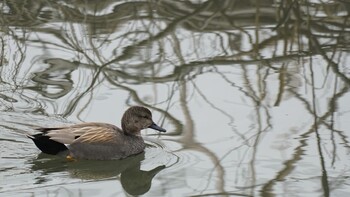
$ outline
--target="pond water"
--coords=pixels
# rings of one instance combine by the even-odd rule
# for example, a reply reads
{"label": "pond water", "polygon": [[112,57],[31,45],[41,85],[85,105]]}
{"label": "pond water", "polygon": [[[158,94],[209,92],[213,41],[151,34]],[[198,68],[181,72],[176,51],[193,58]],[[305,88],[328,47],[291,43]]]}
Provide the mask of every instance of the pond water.
{"label": "pond water", "polygon": [[[241,1],[235,0],[217,1],[205,0],[89,1],[85,0],[65,1],[40,0],[36,1],[0,0],[0,85],[0,196],[128,196],[133,195],[156,196],[350,196],[350,190],[350,93],[350,22],[349,18],[350,2],[341,0],[261,1]],[[165,134],[146,129],[142,134],[147,144],[145,152],[136,156],[116,161],[68,161],[64,158],[41,153],[26,135],[35,133],[37,127],[59,126],[82,122],[105,122],[120,126],[120,120],[125,110],[132,105],[146,106],[152,111],[154,122],[168,130]]]}

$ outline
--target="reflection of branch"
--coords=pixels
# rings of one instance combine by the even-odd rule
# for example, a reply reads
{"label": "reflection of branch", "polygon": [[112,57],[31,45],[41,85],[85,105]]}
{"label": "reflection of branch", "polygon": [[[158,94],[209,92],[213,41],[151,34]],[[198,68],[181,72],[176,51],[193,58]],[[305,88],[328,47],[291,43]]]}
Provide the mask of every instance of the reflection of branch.
{"label": "reflection of branch", "polygon": [[215,58],[211,58],[204,60],[200,61],[196,61],[190,62],[174,68],[174,71],[170,74],[161,77],[149,76],[142,76],[142,78],[136,74],[131,74],[127,72],[120,70],[114,70],[110,68],[104,68],[104,71],[109,72],[109,75],[114,75],[126,80],[129,79],[133,80],[137,83],[151,82],[154,83],[162,83],[174,81],[178,80],[182,76],[187,75],[195,69],[200,69],[204,67],[208,67],[214,65],[219,65],[220,67],[224,66],[241,65],[242,69],[246,65],[256,64],[260,64],[269,68],[272,68],[273,70],[277,70],[277,68],[274,68],[268,65],[270,64],[302,57],[300,54],[294,54],[292,55],[288,55],[281,57],[276,57],[257,60],[238,60],[224,59],[221,57]]}
{"label": "reflection of branch", "polygon": [[285,73],[286,75],[286,69],[284,63],[281,68],[279,70],[279,89],[277,98],[275,102],[274,106],[279,106],[282,99],[285,88],[286,82],[285,83],[286,78]]}
{"label": "reflection of branch", "polygon": [[232,116],[228,113],[216,106],[215,105],[215,104],[208,100],[208,99],[196,85],[197,84],[193,83],[192,84],[194,88],[199,94],[203,99],[206,102],[214,109],[218,111],[225,116],[230,120],[228,124],[229,125],[230,125],[232,130],[239,136],[241,137],[243,141],[247,141],[247,140],[244,135],[239,132],[233,125],[234,125],[234,117]]}
{"label": "reflection of branch", "polygon": [[150,108],[162,113],[166,118],[174,124],[175,128],[175,131],[176,132],[163,134],[164,135],[181,135],[183,128],[183,127],[180,121],[178,120],[169,113],[168,112],[161,109],[155,107],[144,102],[138,95],[136,91],[128,87],[115,82],[108,74],[104,73],[106,75],[104,75],[108,82],[115,86],[123,89],[129,92],[129,94],[133,99],[135,102],[139,104],[148,108]]}
{"label": "reflection of branch", "polygon": [[168,25],[165,29],[158,33],[154,36],[152,36],[149,38],[141,41],[131,46],[125,47],[125,48],[121,56],[118,57],[107,62],[106,64],[110,64],[110,63],[122,60],[124,60],[132,54],[134,54],[134,51],[139,49],[139,47],[146,45],[162,38],[166,37],[169,33],[173,33],[178,26],[179,25],[190,18],[191,17],[204,10],[214,2],[211,0],[209,0],[202,4],[195,10],[191,13],[187,15],[178,18],[172,21],[172,23]]}
{"label": "reflection of branch", "polygon": [[[71,78],[71,74],[77,67],[77,65],[73,63],[60,59],[48,59],[44,61],[50,66],[42,71],[36,72],[33,74],[32,81],[36,83],[33,87],[33,85],[27,86],[28,89],[31,89],[43,95],[44,97],[52,99],[57,99],[66,95],[73,89],[74,82]],[[58,89],[61,91],[55,92],[51,92],[50,85],[54,89]]]}
{"label": "reflection of branch", "polygon": [[[225,168],[221,165],[221,161],[218,158],[216,154],[209,149],[204,146],[200,143],[196,142],[194,139],[190,139],[192,140],[186,141],[181,140],[182,143],[184,143],[185,148],[192,150],[197,150],[195,151],[201,152],[207,156],[211,160],[214,165],[213,170],[216,169],[218,179],[217,182],[216,187],[218,191],[223,193],[227,193],[225,190]],[[212,179],[210,176],[207,181],[208,185]]]}
{"label": "reflection of branch", "polygon": [[[5,61],[6,61],[5,56],[5,46],[3,37],[2,36],[0,37],[1,43],[1,47],[0,60],[0,64],[1,68],[3,66]],[[0,81],[2,81],[1,79],[1,75],[0,77]]]}
{"label": "reflection of branch", "polygon": [[[337,108],[337,100],[339,99],[349,91],[350,87],[346,86],[345,86],[337,93],[331,98],[328,105],[329,107],[328,111],[322,116],[321,117],[320,116],[318,121],[324,125],[328,128],[332,128],[327,122],[327,118],[334,114],[336,112]],[[294,93],[295,97],[299,99],[300,101],[304,103],[304,105],[309,112],[309,113],[313,113],[311,109],[311,107],[308,103],[306,99],[301,97],[301,95],[297,93],[292,90],[289,91],[293,93]],[[350,148],[350,144],[348,140],[345,138],[348,138],[339,131],[337,130],[332,129],[343,139],[343,143],[345,147]]]}
{"label": "reflection of branch", "polygon": [[277,182],[282,181],[295,169],[296,165],[297,162],[302,159],[302,155],[304,155],[305,150],[304,148],[308,145],[307,142],[308,138],[309,138],[311,133],[313,133],[313,128],[310,129],[310,130],[301,135],[300,135],[301,140],[299,142],[300,145],[295,148],[294,150],[293,157],[282,164],[284,164],[284,168],[277,172],[276,176],[265,184],[264,185],[260,191],[261,191],[261,196],[274,196],[272,192],[274,187]]}
{"label": "reflection of branch", "polygon": [[80,101],[84,96],[90,92],[92,92],[95,87],[101,83],[102,83],[102,79],[101,81],[98,81],[99,77],[100,69],[98,69],[95,74],[92,80],[91,81],[90,85],[79,95],[75,97],[72,101],[70,101],[67,107],[62,115],[63,117],[67,117],[68,115],[72,114],[75,109]]}
{"label": "reflection of branch", "polygon": [[316,136],[317,142],[317,146],[320,159],[321,166],[322,172],[322,185],[324,193],[324,196],[329,197],[329,189],[328,174],[326,169],[325,164],[323,153],[321,146],[321,140],[319,132],[319,127],[317,123],[318,117],[316,103],[316,99],[317,101],[315,89],[316,88],[315,83],[314,73],[312,61],[310,64],[310,70],[312,85],[312,104],[313,112],[312,114],[314,119],[314,123],[313,128]]}
{"label": "reflection of branch", "polygon": [[[350,87],[346,86],[343,88],[329,100],[328,106],[330,106],[329,111],[322,116],[318,117],[317,121],[316,121],[308,131],[300,135],[299,146],[294,149],[294,153],[292,158],[284,162],[284,168],[279,171],[275,177],[275,178],[264,184],[262,191],[261,189],[262,196],[271,196],[273,187],[277,182],[282,181],[294,170],[298,161],[302,159],[301,155],[304,155],[305,149],[307,145],[307,141],[312,133],[314,133],[315,129],[315,125],[326,124],[325,120],[335,112],[337,100],[347,93]],[[314,113],[309,103],[302,96],[293,90],[291,88],[289,91],[294,94],[296,98],[303,102],[305,107],[309,113],[313,114]],[[347,137],[341,135],[341,133],[334,131],[340,135],[344,139],[345,145],[350,143],[346,140]],[[350,147],[349,145],[346,147]]]}
{"label": "reflection of branch", "polygon": [[226,192],[222,192],[208,193],[196,195],[190,195],[190,197],[198,197],[213,196],[239,196],[249,197],[253,197],[252,195],[248,195],[234,192],[224,191]]}
{"label": "reflection of branch", "polygon": [[329,65],[332,69],[334,73],[335,74],[344,82],[349,85],[350,85],[350,79],[345,75],[339,71],[338,64],[332,61],[322,49],[322,48],[319,43],[317,39],[315,39],[311,34],[307,34],[309,35],[309,38],[313,46],[312,47],[320,50],[318,50],[318,51],[329,64]]}
{"label": "reflection of branch", "polygon": [[210,150],[204,146],[197,142],[196,143],[194,132],[195,134],[194,126],[195,126],[188,107],[187,103],[187,94],[186,81],[182,80],[180,82],[179,80],[180,92],[180,103],[183,113],[184,111],[185,120],[184,135],[182,136],[180,141],[183,143],[185,148],[190,148],[190,149],[199,151],[205,154],[212,160],[214,164],[214,168],[218,169],[217,170],[218,176],[217,189],[221,192],[225,193],[225,188],[224,190],[225,183],[224,174],[225,176],[225,171],[219,160],[215,154]]}

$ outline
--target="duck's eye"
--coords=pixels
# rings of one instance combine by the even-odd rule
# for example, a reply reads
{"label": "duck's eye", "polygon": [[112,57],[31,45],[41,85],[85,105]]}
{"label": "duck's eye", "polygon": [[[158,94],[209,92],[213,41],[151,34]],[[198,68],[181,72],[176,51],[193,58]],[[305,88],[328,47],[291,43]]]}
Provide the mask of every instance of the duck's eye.
{"label": "duck's eye", "polygon": [[147,118],[145,119],[149,118],[145,115],[140,115],[137,117],[142,118]]}

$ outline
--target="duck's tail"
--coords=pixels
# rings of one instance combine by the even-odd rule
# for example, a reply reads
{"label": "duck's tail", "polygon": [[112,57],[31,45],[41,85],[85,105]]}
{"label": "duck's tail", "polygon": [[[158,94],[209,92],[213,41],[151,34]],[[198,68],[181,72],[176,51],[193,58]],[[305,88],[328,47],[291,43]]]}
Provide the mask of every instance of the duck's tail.
{"label": "duck's tail", "polygon": [[63,144],[52,140],[47,136],[46,136],[42,133],[38,133],[40,134],[31,135],[27,135],[28,138],[32,139],[35,144],[42,152],[47,154],[56,155],[61,152],[66,151],[69,149]]}

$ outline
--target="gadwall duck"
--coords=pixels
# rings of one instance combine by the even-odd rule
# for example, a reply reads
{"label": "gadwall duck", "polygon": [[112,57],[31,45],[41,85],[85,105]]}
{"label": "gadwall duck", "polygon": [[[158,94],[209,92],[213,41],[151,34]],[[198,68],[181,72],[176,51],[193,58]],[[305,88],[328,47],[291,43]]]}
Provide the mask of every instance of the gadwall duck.
{"label": "gadwall duck", "polygon": [[121,121],[121,129],[113,125],[105,123],[83,123],[70,126],[51,128],[42,128],[36,129],[41,133],[27,136],[33,140],[35,144],[42,152],[53,155],[61,154],[65,154],[68,159],[80,159],[103,160],[121,159],[133,155],[143,152],[145,148],[145,144],[143,139],[140,135],[141,129],[151,128],[162,132],[166,132],[166,130],[158,126],[153,122],[151,112],[147,108],[139,106],[133,106],[126,110]]}

